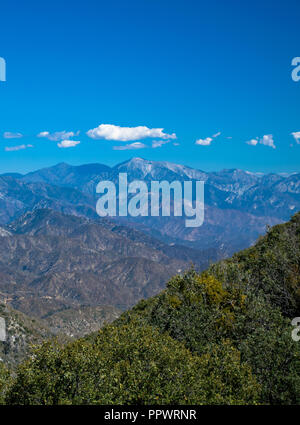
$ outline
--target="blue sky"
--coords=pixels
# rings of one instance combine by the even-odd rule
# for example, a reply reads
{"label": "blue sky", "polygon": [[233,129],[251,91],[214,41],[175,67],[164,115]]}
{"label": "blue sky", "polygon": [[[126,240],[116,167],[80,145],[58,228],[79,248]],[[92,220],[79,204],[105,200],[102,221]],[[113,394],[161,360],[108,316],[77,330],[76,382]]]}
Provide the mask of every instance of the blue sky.
{"label": "blue sky", "polygon": [[134,156],[150,159],[172,161],[205,170],[236,168],[267,172],[287,172],[300,171],[300,143],[290,134],[300,132],[300,83],[292,80],[292,59],[300,55],[300,2],[291,0],[283,1],[214,0],[208,1],[125,0],[95,1],[10,1],[1,3],[0,32],[0,56],[7,61],[7,81],[0,84],[0,172],[16,171],[23,172],[64,161],[75,165],[90,162],[100,162],[112,165]]}

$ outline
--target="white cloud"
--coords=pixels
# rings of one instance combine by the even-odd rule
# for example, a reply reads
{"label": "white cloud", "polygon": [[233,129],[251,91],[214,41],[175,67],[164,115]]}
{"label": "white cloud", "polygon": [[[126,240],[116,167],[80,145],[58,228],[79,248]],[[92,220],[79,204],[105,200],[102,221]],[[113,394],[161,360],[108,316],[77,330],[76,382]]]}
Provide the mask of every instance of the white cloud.
{"label": "white cloud", "polygon": [[88,131],[87,134],[90,138],[97,139],[101,139],[117,141],[131,141],[149,138],[173,139],[177,138],[175,133],[171,134],[167,134],[163,132],[164,128],[149,128],[145,126],[129,127],[121,127],[116,125],[108,124],[102,124],[97,127]]}
{"label": "white cloud", "polygon": [[252,139],[246,142],[248,144],[252,146],[256,146],[256,145],[260,144],[276,149],[275,143],[274,142],[273,135],[269,134],[270,135],[265,135],[261,138]]}
{"label": "white cloud", "polygon": [[122,146],[114,146],[113,149],[116,150],[127,150],[140,149],[147,148],[148,146],[140,142],[136,142]]}
{"label": "white cloud", "polygon": [[47,139],[50,134],[48,131],[42,131],[44,132],[40,132],[37,136],[38,137],[47,137]]}
{"label": "white cloud", "polygon": [[166,144],[170,143],[170,140],[156,140],[152,141],[152,148],[157,148],[161,147]]}
{"label": "white cloud", "polygon": [[216,138],[220,136],[221,134],[221,132],[220,131],[210,136],[212,137],[207,137],[203,139],[200,139],[196,140],[195,144],[197,145],[206,146],[210,146],[212,141]]}
{"label": "white cloud", "polygon": [[46,138],[52,141],[56,141],[67,140],[79,134],[79,132],[78,130],[75,134],[73,131],[59,131],[52,133],[51,133],[47,131],[43,131],[38,134],[37,137],[44,138]]}
{"label": "white cloud", "polygon": [[262,139],[260,139],[259,143],[264,144],[262,145],[268,146],[274,149],[276,148],[275,143],[274,145],[273,135],[264,135]]}
{"label": "white cloud", "polygon": [[208,137],[204,139],[200,139],[196,140],[195,144],[197,145],[206,146],[210,146],[213,139],[214,138]]}
{"label": "white cloud", "polygon": [[248,145],[255,146],[258,144],[258,139],[252,139],[246,142]]}
{"label": "white cloud", "polygon": [[7,139],[20,138],[24,137],[23,136],[21,133],[5,132],[4,132],[3,137]]}
{"label": "white cloud", "polygon": [[60,148],[67,148],[74,147],[79,144],[80,144],[80,141],[68,140],[62,140],[61,142],[56,145]]}
{"label": "white cloud", "polygon": [[5,151],[9,152],[13,151],[17,151],[29,148],[33,148],[33,145],[29,144],[25,145],[24,143],[23,145],[21,145],[10,147],[5,147]]}
{"label": "white cloud", "polygon": [[300,144],[300,131],[296,132],[292,132],[291,134],[294,138],[297,144]]}

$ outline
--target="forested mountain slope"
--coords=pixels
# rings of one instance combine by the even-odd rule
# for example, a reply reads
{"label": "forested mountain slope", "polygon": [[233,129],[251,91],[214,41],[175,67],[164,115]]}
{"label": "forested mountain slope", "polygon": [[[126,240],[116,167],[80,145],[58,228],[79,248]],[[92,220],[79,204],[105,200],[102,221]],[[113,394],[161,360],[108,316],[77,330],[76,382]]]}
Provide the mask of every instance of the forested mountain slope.
{"label": "forested mountain slope", "polygon": [[300,404],[300,343],[292,339],[290,319],[299,312],[299,254],[300,212],[287,223],[273,228],[253,247],[235,255],[232,259],[220,262],[201,274],[191,270],[183,276],[177,275],[168,282],[167,288],[158,295],[146,301],[141,301],[112,324],[105,327],[98,333],[63,346],[56,342],[48,342],[37,350],[36,355],[20,366],[15,380],[5,391],[6,402],[21,404],[111,404],[162,404],[166,403],[197,404]]}

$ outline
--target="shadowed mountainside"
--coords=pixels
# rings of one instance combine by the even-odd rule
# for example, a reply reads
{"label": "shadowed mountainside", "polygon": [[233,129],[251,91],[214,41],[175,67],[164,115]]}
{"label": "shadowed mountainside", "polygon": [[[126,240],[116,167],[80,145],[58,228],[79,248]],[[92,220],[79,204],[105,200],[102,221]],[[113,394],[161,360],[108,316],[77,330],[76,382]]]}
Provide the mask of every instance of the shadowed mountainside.
{"label": "shadowed mountainside", "polygon": [[135,230],[115,225],[109,222],[94,221],[85,218],[66,215],[50,210],[36,210],[28,212],[0,233],[0,291],[5,298],[14,308],[37,317],[44,317],[56,311],[83,306],[111,305],[120,308],[126,308],[134,304],[141,298],[146,298],[160,291],[172,274],[182,271],[189,266],[189,262],[198,258],[198,267],[203,268],[209,264],[205,259],[201,265],[201,253],[178,246],[168,246]]}

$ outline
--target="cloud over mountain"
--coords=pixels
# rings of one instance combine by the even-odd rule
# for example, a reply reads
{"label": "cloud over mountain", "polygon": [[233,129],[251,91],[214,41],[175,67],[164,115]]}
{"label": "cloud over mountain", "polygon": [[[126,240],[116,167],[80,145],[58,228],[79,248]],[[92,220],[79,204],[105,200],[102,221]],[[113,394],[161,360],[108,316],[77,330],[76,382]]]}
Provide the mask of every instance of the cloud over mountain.
{"label": "cloud over mountain", "polygon": [[292,132],[291,134],[294,138],[297,144],[300,144],[300,131],[296,132]]}
{"label": "cloud over mountain", "polygon": [[29,148],[33,148],[33,145],[29,144],[26,145],[24,144],[21,145],[9,147],[5,147],[5,151],[9,152],[23,150]]}
{"label": "cloud over mountain", "polygon": [[38,134],[37,137],[42,138],[46,138],[52,141],[57,141],[67,140],[79,134],[79,132],[74,133],[73,131],[59,131],[52,133],[51,133],[48,131],[43,131]]}
{"label": "cloud over mountain", "polygon": [[170,140],[156,140],[152,141],[152,148],[157,148],[161,147],[166,144],[170,143]]}
{"label": "cloud over mountain", "polygon": [[207,138],[201,139],[201,138],[196,140],[195,144],[197,145],[206,146],[210,146],[212,141],[216,138],[220,136],[221,134],[220,130],[219,132],[218,132],[210,137],[205,137]]}
{"label": "cloud over mountain", "polygon": [[264,135],[261,140],[260,138],[260,143],[266,146],[268,146],[274,149],[276,148],[275,143],[274,145],[273,135],[269,134],[270,135]]}
{"label": "cloud over mountain", "polygon": [[138,149],[147,148],[148,146],[140,142],[135,142],[133,143],[121,146],[114,146],[113,149],[116,150],[131,150]]}
{"label": "cloud over mountain", "polygon": [[258,140],[256,139],[252,139],[246,142],[248,145],[255,146],[258,144]]}
{"label": "cloud over mountain", "polygon": [[265,135],[261,138],[257,138],[246,141],[247,144],[251,146],[256,146],[259,144],[260,144],[276,149],[272,133],[268,135]]}
{"label": "cloud over mountain", "polygon": [[15,132],[4,132],[3,137],[6,139],[21,138],[24,136],[21,133],[17,132],[13,133]]}
{"label": "cloud over mountain", "polygon": [[177,138],[175,133],[171,134],[164,133],[163,128],[149,128],[145,126],[129,127],[123,127],[115,125],[109,124],[102,124],[97,127],[88,131],[87,134],[90,138],[95,139],[100,139],[118,141],[133,141],[148,138],[174,139]]}
{"label": "cloud over mountain", "polygon": [[60,148],[67,148],[74,147],[79,144],[80,144],[80,141],[68,140],[62,140],[61,142],[56,145]]}
{"label": "cloud over mountain", "polygon": [[213,139],[214,138],[208,137],[204,139],[200,139],[196,140],[195,144],[197,145],[206,146],[210,146]]}

